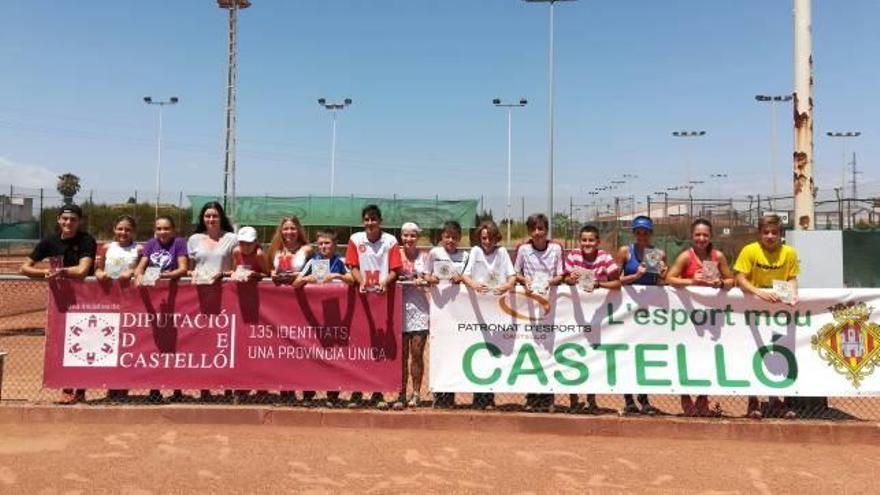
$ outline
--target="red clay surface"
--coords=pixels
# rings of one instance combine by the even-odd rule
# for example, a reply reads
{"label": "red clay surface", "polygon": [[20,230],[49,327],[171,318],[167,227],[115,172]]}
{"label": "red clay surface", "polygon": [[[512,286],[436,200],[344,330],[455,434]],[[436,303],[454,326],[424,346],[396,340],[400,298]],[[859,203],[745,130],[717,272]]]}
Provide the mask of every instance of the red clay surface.
{"label": "red clay surface", "polygon": [[0,493],[284,493],[491,493],[765,493],[864,493],[875,483],[880,464],[880,447],[811,444],[592,437],[494,432],[350,429],[268,426],[188,425],[0,424]]}

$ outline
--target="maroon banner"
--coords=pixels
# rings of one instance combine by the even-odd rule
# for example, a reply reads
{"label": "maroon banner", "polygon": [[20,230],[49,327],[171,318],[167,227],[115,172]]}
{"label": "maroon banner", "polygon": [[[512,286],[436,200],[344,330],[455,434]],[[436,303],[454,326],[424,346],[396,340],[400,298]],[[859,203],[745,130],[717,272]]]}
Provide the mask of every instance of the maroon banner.
{"label": "maroon banner", "polygon": [[300,290],[268,283],[227,283],[195,286],[187,282],[160,282],[154,287],[136,287],[130,284],[69,281],[51,282],[44,368],[44,386],[51,388],[71,387],[92,388],[223,388],[228,389],[397,391],[401,381],[401,291],[395,288],[386,295],[358,293],[354,288],[339,284],[310,285]]}

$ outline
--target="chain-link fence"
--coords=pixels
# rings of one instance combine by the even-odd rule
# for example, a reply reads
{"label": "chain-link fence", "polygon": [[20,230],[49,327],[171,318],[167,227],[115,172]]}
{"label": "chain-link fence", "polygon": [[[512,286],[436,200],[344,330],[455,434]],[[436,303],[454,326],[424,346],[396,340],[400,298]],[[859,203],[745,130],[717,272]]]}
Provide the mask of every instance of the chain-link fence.
{"label": "chain-link fence", "polygon": [[[49,403],[58,399],[60,391],[46,389],[42,387],[47,307],[48,282],[3,275],[0,279],[0,353],[4,353],[1,389],[3,402]],[[151,396],[149,390],[134,390],[109,393],[105,390],[87,390],[87,404],[150,404],[170,402],[187,402],[203,404],[240,404],[245,403],[295,407],[377,407],[379,401],[364,397],[364,403],[352,402],[351,393],[343,392],[339,398],[322,392],[248,391],[211,391],[211,398],[206,400],[200,390],[167,391]],[[522,394],[496,394],[491,399],[470,394],[438,394],[432,397],[428,389],[430,342],[429,338],[424,353],[424,378],[418,392],[422,399],[419,406],[455,410],[476,408],[503,411],[554,411],[558,413],[617,414],[624,410],[625,404],[621,395],[598,395],[593,403],[583,394],[576,397],[565,395],[538,395],[529,400]],[[789,402],[801,419],[839,419],[880,420],[880,398],[828,398],[826,406],[821,399],[811,402]],[[711,416],[724,418],[745,416],[748,400],[742,396],[708,397],[708,411]],[[656,414],[682,415],[682,399],[676,395],[652,395],[649,402],[660,411]],[[390,408],[398,397],[398,391],[386,391],[384,398]],[[772,416],[783,408],[775,409],[772,403],[764,403],[765,415]],[[409,382],[402,406],[412,397],[413,387]]]}

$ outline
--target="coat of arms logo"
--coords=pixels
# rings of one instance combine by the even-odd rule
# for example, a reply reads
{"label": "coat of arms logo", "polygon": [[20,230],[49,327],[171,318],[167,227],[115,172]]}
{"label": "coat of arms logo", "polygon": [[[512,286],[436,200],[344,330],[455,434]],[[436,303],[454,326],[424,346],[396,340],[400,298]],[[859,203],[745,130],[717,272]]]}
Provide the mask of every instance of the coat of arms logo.
{"label": "coat of arms logo", "polygon": [[839,373],[845,375],[855,388],[859,387],[862,381],[871,374],[880,363],[880,326],[867,320],[874,308],[862,302],[857,303],[839,304],[829,308],[835,321],[825,325],[811,338],[812,348]]}
{"label": "coat of arms logo", "polygon": [[120,317],[119,313],[68,313],[66,317],[65,340],[65,350],[63,360],[63,367],[116,367],[117,359],[120,338],[119,335]]}

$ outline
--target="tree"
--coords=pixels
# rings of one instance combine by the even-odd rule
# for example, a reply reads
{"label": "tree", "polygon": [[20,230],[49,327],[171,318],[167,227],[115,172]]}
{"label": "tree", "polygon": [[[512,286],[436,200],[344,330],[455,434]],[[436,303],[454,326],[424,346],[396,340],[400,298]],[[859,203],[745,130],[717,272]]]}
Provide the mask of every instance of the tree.
{"label": "tree", "polygon": [[73,197],[81,190],[80,178],[77,176],[68,172],[58,177],[58,182],[56,188],[63,198],[64,204],[71,204],[73,201]]}
{"label": "tree", "polygon": [[128,204],[135,205],[137,204],[137,200],[132,196],[130,196],[127,201],[126,203]]}

